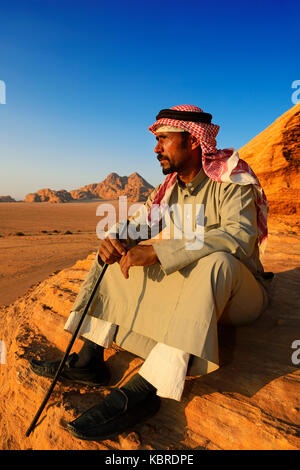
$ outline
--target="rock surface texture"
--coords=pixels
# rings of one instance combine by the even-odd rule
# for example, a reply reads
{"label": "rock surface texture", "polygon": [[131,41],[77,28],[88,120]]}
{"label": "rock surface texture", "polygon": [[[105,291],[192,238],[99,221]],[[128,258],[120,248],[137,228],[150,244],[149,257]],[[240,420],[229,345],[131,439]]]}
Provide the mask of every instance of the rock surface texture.
{"label": "rock surface texture", "polygon": [[258,177],[263,187],[270,205],[270,215],[291,215],[295,214],[299,215],[300,209],[300,102],[281,116],[271,125],[247,144],[239,150],[240,157],[248,162]]}
{"label": "rock surface texture", "polygon": [[99,199],[104,199],[109,200],[116,199],[120,196],[126,196],[131,201],[145,201],[154,188],[136,172],[129,176],[130,177],[124,176],[122,177],[115,173],[108,175],[106,179],[99,183],[87,185],[77,190],[66,191],[66,190],[55,191],[50,189],[42,189],[35,193],[30,193],[26,195],[25,202],[41,202],[62,203],[76,200]]}
{"label": "rock surface texture", "polygon": [[[300,240],[296,212],[286,213],[286,207],[297,208],[296,197],[286,196],[297,180],[297,166],[292,166],[299,156],[291,151],[298,143],[288,141],[294,138],[294,118],[300,110],[299,104],[274,123],[276,145],[272,143],[268,129],[242,149],[243,158],[247,159],[262,181],[266,177],[266,192],[269,196],[272,214],[269,223],[269,241],[263,261],[266,270],[276,273],[272,289],[272,301],[266,312],[252,325],[235,328],[220,326],[220,369],[198,379],[187,379],[182,402],[163,399],[160,412],[146,423],[136,426],[130,431],[101,442],[91,442],[74,439],[60,424],[65,420],[69,421],[97,402],[108,393],[109,387],[97,389],[63,383],[58,383],[34,432],[26,439],[25,432],[37,410],[49,386],[50,381],[36,376],[28,369],[29,358],[56,359],[61,357],[70,339],[63,326],[76,296],[92,262],[93,254],[69,268],[57,273],[32,288],[8,307],[0,309],[0,324],[1,338],[7,349],[2,348],[0,371],[0,449],[125,449],[197,449],[201,450],[210,449],[300,449],[300,370],[300,322],[299,317],[300,297]],[[138,370],[142,360],[114,346],[106,352],[106,359],[112,371],[111,387],[124,383]],[[269,166],[263,159],[268,157],[273,166],[274,181],[278,186],[278,192],[272,190]],[[279,172],[283,181],[289,181],[290,186],[281,195]],[[291,157],[288,163],[282,154],[285,148],[289,150]],[[80,350],[81,343],[78,339],[73,350]]]}
{"label": "rock surface texture", "polygon": [[25,198],[25,202],[44,202],[59,203],[70,202],[72,199],[72,197],[68,191],[64,190],[56,191],[48,188],[46,189],[42,189],[40,190],[36,193],[31,193],[27,194]]}
{"label": "rock surface texture", "polygon": [[74,191],[70,191],[70,193],[74,199],[94,198],[107,199],[116,199],[120,196],[126,196],[133,201],[141,201],[146,200],[149,195],[154,188],[136,172],[127,177],[127,176],[122,177],[115,173],[111,173],[105,180],[97,184],[88,185]]}

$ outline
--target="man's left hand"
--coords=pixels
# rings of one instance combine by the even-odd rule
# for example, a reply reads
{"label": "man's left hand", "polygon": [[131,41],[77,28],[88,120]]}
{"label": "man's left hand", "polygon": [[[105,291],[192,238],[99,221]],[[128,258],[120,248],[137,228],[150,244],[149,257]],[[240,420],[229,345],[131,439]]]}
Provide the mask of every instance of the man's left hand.
{"label": "man's left hand", "polygon": [[125,255],[123,255],[120,261],[120,267],[125,279],[129,279],[129,270],[131,266],[149,266],[158,263],[158,258],[152,246],[150,245],[137,245],[129,250]]}

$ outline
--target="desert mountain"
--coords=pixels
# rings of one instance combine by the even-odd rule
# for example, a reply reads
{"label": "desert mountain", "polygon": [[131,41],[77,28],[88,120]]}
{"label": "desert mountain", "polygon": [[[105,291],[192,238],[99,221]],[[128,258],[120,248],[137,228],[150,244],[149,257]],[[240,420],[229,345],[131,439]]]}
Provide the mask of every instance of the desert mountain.
{"label": "desert mountain", "polygon": [[[9,306],[0,308],[0,331],[6,354],[5,359],[0,366],[0,410],[1,422],[0,449],[105,450],[155,449],[159,450],[204,449],[300,450],[299,341],[300,240],[297,225],[299,178],[298,167],[299,149],[296,137],[299,130],[299,103],[241,150],[241,156],[250,163],[263,185],[270,203],[269,240],[263,262],[266,271],[276,272],[272,290],[272,301],[267,309],[254,324],[241,327],[220,327],[220,369],[195,380],[187,380],[181,402],[163,399],[160,412],[146,423],[134,427],[132,431],[101,442],[89,442],[75,439],[60,426],[61,420],[70,421],[96,403],[109,392],[108,388],[94,389],[67,383],[57,384],[49,403],[33,433],[26,439],[25,432],[44,397],[50,382],[33,374],[27,365],[32,357],[51,360],[61,358],[71,337],[63,330],[63,326],[95,255],[89,257],[35,285],[22,297]],[[105,352],[105,359],[112,372],[111,387],[122,385],[140,368],[142,360],[114,346]],[[277,231],[283,216],[288,218],[292,231]],[[78,351],[82,345],[77,339],[74,349]]]}
{"label": "desert mountain", "polygon": [[130,200],[139,201],[145,200],[154,188],[136,172],[127,177],[128,176],[120,176],[116,173],[109,174],[105,180],[97,184],[91,184],[70,192],[74,200],[75,199],[95,198],[106,199],[115,199],[121,196],[127,196]]}
{"label": "desert mountain", "polygon": [[109,174],[106,179],[99,183],[90,184],[76,190],[72,190],[69,192],[65,190],[56,191],[49,189],[42,189],[35,193],[26,194],[25,202],[54,202],[52,203],[68,202],[74,200],[99,199],[116,199],[120,196],[127,196],[129,200],[137,202],[138,201],[145,201],[154,188],[136,172],[127,177],[128,176],[120,176],[116,173]]}
{"label": "desert mountain", "polygon": [[6,196],[0,196],[0,202],[16,202],[15,199],[8,195]]}
{"label": "desert mountain", "polygon": [[35,193],[31,193],[27,194],[25,198],[25,202],[46,202],[59,203],[68,202],[72,200],[73,199],[69,192],[65,190],[61,190],[57,191],[53,190],[46,188],[48,189],[42,189]]}

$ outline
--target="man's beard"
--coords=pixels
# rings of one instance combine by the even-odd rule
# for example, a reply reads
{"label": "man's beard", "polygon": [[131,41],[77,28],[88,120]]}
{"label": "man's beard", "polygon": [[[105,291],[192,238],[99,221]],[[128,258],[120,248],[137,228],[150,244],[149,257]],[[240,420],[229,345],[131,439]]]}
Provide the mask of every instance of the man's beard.
{"label": "man's beard", "polygon": [[169,167],[166,168],[162,167],[162,172],[164,175],[168,175],[169,174],[177,171],[177,168],[172,164],[170,162],[168,158],[163,156],[160,154],[158,154],[157,157],[158,161],[162,160],[163,159],[168,161],[169,163]]}
{"label": "man's beard", "polygon": [[169,168],[162,168],[162,173],[165,175],[167,175],[177,171],[175,167],[172,165],[171,164]]}

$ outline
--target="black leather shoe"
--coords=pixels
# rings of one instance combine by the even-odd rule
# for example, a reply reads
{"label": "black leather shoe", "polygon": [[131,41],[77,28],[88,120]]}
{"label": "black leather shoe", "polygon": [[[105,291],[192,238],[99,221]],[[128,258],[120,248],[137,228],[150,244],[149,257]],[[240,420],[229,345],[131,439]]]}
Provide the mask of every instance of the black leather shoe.
{"label": "black leather shoe", "polygon": [[100,441],[112,437],[113,435],[121,433],[131,428],[131,427],[148,419],[157,413],[160,407],[160,399],[155,393],[149,392],[144,399],[134,405],[128,409],[128,399],[125,393],[119,389],[114,389],[108,397],[104,399],[101,403],[89,409],[79,417],[70,423],[65,424],[65,428],[75,437],[83,440]]}
{"label": "black leather shoe", "polygon": [[[70,381],[92,386],[100,386],[107,385],[110,379],[110,375],[108,367],[104,363],[99,360],[94,359],[90,362],[89,367],[83,368],[77,368],[73,366],[79,356],[75,352],[69,356],[66,364],[62,370],[59,379],[65,379]],[[43,361],[32,359],[30,362],[30,368],[37,375],[48,378],[54,378],[61,361]]]}

